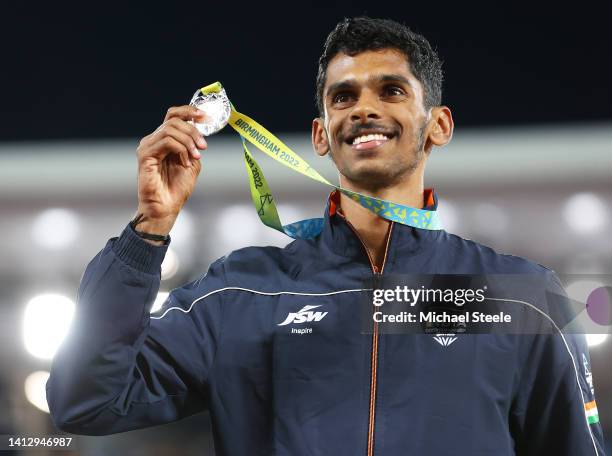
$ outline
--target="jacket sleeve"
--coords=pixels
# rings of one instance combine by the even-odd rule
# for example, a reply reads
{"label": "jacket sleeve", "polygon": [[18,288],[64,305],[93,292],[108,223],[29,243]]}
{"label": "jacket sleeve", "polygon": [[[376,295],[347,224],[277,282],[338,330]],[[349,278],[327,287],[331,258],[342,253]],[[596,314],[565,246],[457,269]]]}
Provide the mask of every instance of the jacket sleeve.
{"label": "jacket sleeve", "polygon": [[[530,341],[527,356],[521,370],[520,381],[510,417],[510,424],[515,442],[516,454],[522,456],[532,456],[548,454],[559,456],[605,456],[603,433],[597,412],[588,346],[584,334],[563,333],[561,325],[556,324],[549,333],[526,336]],[[563,288],[555,274],[551,274],[547,287],[546,306],[564,306],[566,302]],[[563,310],[551,313],[559,315],[567,312]]]}
{"label": "jacket sleeve", "polygon": [[[154,246],[141,240],[128,225],[119,238],[112,238],[104,248],[89,264],[82,278],[78,293],[76,315],[68,335],[53,361],[47,387],[47,398],[53,422],[59,429],[76,434],[104,435],[173,421],[204,410],[207,405],[207,379],[213,366],[218,341],[221,306],[219,289],[223,287],[222,262],[213,263],[205,276],[171,292],[161,311],[151,318],[150,310],[160,285],[160,267],[168,246]],[[202,295],[208,295],[205,302],[195,305]]]}

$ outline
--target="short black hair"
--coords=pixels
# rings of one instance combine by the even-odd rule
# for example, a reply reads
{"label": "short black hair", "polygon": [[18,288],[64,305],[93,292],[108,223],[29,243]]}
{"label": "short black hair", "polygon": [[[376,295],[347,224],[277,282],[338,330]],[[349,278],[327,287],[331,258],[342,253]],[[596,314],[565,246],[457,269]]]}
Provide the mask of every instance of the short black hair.
{"label": "short black hair", "polygon": [[441,61],[426,38],[404,25],[389,19],[381,19],[366,17],[346,18],[337,24],[325,41],[323,52],[319,59],[319,64],[316,85],[316,103],[320,117],[324,115],[323,89],[325,84],[329,62],[338,54],[342,53],[353,56],[365,51],[381,50],[389,48],[398,50],[406,56],[412,73],[422,84],[424,91],[424,107],[428,109],[441,104],[443,74]]}

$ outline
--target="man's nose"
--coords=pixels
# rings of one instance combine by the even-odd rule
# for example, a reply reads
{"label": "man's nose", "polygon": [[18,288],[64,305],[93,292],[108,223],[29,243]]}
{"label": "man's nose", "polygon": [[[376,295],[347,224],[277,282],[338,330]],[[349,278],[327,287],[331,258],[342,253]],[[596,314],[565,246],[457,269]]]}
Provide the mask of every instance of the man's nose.
{"label": "man's nose", "polygon": [[381,118],[379,106],[380,101],[375,94],[362,93],[358,101],[354,106],[350,117],[353,122],[365,123],[372,120],[377,120]]}

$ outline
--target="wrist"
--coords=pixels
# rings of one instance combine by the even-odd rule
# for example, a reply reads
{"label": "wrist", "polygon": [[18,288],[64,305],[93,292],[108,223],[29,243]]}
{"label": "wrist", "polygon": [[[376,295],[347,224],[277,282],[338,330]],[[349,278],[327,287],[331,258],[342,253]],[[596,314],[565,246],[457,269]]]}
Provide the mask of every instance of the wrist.
{"label": "wrist", "polygon": [[137,235],[148,243],[159,246],[167,244],[170,239],[169,234],[176,218],[177,217],[170,217],[162,219],[153,219],[145,215],[139,211],[131,221],[129,225]]}
{"label": "wrist", "polygon": [[139,208],[131,222],[130,222],[135,230],[156,235],[168,236],[175,222],[177,217],[176,215],[172,215],[164,217],[155,218],[148,215]]}

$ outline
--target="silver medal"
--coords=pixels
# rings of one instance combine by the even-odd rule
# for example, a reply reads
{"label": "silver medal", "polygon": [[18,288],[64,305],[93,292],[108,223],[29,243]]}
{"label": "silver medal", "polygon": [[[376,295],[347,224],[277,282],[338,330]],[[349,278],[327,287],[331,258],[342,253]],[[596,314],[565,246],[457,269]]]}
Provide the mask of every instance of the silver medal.
{"label": "silver medal", "polygon": [[190,105],[194,106],[206,114],[205,122],[199,123],[193,122],[194,126],[205,136],[209,136],[219,131],[226,126],[229,120],[231,112],[231,105],[224,88],[219,91],[203,94],[199,88],[191,99]]}

